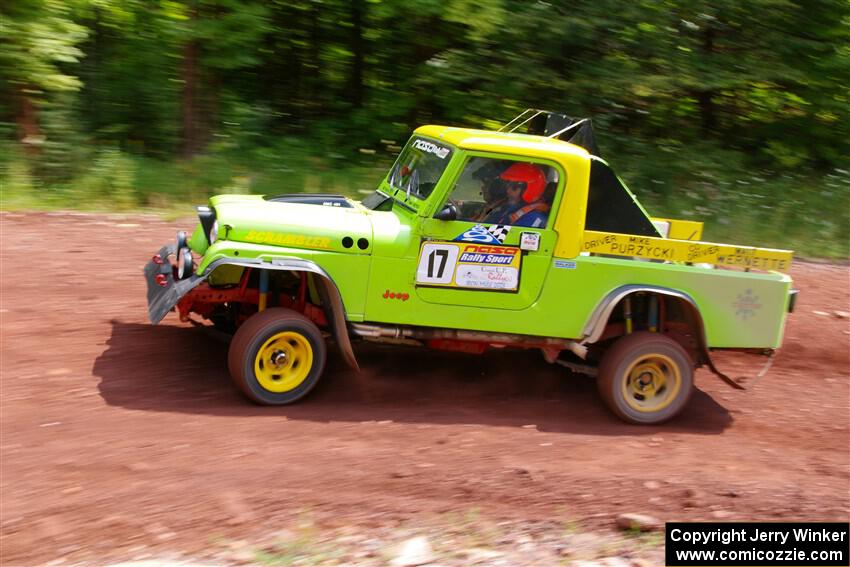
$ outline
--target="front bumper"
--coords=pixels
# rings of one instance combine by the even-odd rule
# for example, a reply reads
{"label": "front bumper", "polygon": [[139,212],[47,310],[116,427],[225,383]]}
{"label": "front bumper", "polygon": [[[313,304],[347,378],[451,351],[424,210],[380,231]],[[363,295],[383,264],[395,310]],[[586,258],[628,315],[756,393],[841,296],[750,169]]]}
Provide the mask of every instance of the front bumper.
{"label": "front bumper", "polygon": [[[176,244],[169,244],[162,247],[159,252],[154,258],[158,257],[161,261],[151,260],[144,266],[144,273],[147,284],[147,297],[149,317],[152,324],[156,324],[162,320],[167,313],[175,307],[182,297],[203,281],[205,278],[194,275],[182,280],[176,280],[174,276],[174,269],[170,259],[176,254]],[[166,285],[161,285],[157,280],[159,276],[165,276],[158,279]]]}

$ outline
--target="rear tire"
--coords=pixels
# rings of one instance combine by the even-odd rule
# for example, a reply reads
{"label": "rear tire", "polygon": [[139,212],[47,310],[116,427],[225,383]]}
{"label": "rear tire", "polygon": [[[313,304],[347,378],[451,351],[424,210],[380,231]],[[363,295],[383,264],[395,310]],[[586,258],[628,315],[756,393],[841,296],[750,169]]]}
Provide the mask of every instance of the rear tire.
{"label": "rear tire", "polygon": [[599,368],[597,384],[600,395],[612,412],[624,421],[635,424],[657,424],[673,418],[681,412],[687,404],[693,392],[693,362],[682,346],[672,339],[662,334],[646,332],[637,332],[622,337],[604,353]]}
{"label": "rear tire", "polygon": [[234,382],[249,398],[258,403],[269,405],[280,405],[292,403],[307,395],[316,385],[322,374],[326,359],[326,345],[319,329],[314,323],[300,313],[284,308],[269,308],[250,317],[235,333],[229,349],[228,358],[229,371]]}

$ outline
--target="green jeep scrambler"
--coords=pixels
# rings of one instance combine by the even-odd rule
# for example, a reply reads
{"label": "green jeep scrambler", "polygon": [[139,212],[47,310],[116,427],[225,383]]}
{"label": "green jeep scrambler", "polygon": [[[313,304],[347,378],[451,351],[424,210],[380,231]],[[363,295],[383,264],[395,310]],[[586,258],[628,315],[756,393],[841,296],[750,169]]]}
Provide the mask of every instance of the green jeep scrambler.
{"label": "green jeep scrambler", "polygon": [[198,209],[200,222],[191,234],[179,232],[175,243],[164,246],[145,267],[150,320],[157,324],[173,308],[184,322],[194,313],[233,335],[229,350],[229,369],[235,383],[250,399],[263,404],[291,404],[311,391],[323,373],[327,350],[323,333],[332,336],[346,363],[357,369],[352,338],[481,354],[491,347],[539,348],[546,360],[596,377],[602,398],[616,415],[631,423],[650,424],[670,419],[684,409],[693,391],[694,368],[705,365],[732,386],[742,387],[718,371],[711,359],[712,351],[731,349],[769,355],[781,344],[786,313],[792,310],[796,293],[787,274],[792,252],[699,242],[703,223],[651,218],[596,151],[589,121],[530,109],[497,132],[427,125],[417,129],[376,191],[360,202],[336,195],[220,195]]}

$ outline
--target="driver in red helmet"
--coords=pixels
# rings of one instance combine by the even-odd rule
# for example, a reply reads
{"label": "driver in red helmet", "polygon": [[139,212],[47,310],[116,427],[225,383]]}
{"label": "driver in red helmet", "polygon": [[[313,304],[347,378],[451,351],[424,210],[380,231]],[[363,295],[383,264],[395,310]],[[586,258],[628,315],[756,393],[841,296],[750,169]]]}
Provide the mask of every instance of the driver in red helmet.
{"label": "driver in red helmet", "polygon": [[499,224],[538,228],[545,227],[548,217],[550,206],[543,198],[547,182],[546,177],[540,167],[529,163],[519,162],[512,165],[498,176],[504,186],[506,193],[506,202],[486,216],[485,222]]}

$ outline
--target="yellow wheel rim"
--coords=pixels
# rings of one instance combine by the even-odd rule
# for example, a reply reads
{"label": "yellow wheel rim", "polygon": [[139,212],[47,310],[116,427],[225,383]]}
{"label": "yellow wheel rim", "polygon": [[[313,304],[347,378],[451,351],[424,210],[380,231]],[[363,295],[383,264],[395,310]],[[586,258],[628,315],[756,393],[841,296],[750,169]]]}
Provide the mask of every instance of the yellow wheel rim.
{"label": "yellow wheel rim", "polygon": [[255,375],[260,385],[268,391],[275,393],[282,393],[290,391],[302,384],[307,377],[313,365],[313,350],[307,338],[300,333],[289,331],[274,334],[261,347],[256,356],[254,366]]}
{"label": "yellow wheel rim", "polygon": [[681,372],[677,364],[670,358],[661,354],[650,354],[641,357],[632,363],[626,371],[622,385],[622,393],[624,401],[633,409],[640,412],[654,412],[661,411],[672,403],[678,395],[682,386]]}

